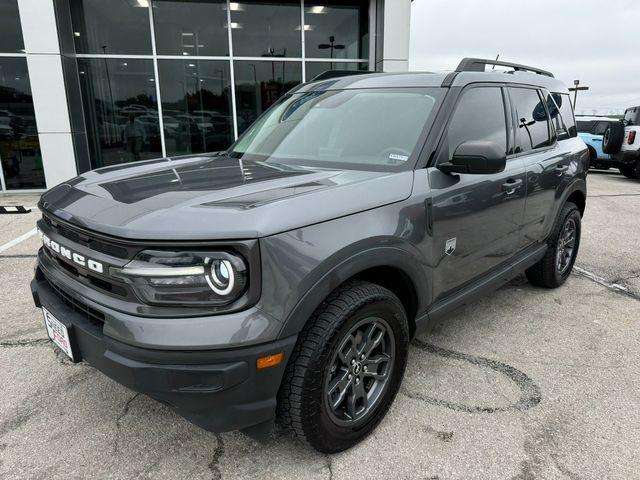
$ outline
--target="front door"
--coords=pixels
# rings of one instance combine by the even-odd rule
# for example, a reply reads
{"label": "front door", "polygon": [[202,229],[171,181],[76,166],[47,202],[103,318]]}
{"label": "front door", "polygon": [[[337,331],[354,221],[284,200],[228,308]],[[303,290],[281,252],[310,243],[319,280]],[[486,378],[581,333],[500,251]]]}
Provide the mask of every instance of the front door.
{"label": "front door", "polygon": [[[488,175],[466,174],[446,174],[434,167],[428,168],[428,177],[432,195],[434,275],[433,280],[433,298],[438,299],[504,262],[514,255],[518,248],[526,195],[526,172],[522,158],[509,157],[504,172]],[[466,89],[462,94],[446,129],[437,153],[437,163],[450,161],[457,146],[466,141],[475,140],[489,140],[503,147],[506,154],[511,154],[511,116],[506,107],[504,89],[498,86],[475,86]]]}

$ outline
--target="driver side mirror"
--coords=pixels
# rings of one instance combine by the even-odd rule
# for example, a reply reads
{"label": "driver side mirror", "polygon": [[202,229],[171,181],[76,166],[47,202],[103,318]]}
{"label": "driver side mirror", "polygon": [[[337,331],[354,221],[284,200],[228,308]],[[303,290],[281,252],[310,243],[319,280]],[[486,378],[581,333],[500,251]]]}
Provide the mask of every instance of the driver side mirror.
{"label": "driver side mirror", "polygon": [[470,141],[464,142],[457,147],[450,162],[440,163],[435,167],[444,173],[490,174],[502,172],[506,166],[506,155],[503,148],[493,141]]}

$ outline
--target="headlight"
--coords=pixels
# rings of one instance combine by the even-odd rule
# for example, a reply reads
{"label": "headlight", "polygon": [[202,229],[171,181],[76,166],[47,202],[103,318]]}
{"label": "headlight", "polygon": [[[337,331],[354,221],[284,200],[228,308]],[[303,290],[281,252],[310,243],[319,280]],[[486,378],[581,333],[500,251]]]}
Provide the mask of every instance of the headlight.
{"label": "headlight", "polygon": [[239,255],[228,252],[176,251],[146,250],[141,252],[129,263],[121,269],[112,269],[112,274],[128,283],[144,303],[155,305],[219,306],[228,304],[238,299],[244,292],[247,286],[248,272],[244,261]]}

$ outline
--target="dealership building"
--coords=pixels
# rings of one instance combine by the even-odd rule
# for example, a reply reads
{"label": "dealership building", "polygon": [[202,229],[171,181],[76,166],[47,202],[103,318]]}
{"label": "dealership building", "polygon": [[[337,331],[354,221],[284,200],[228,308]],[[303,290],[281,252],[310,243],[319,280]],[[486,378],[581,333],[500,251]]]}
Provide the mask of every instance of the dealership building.
{"label": "dealership building", "polygon": [[226,148],[267,108],[289,89],[328,70],[371,71],[402,71],[408,68],[410,0],[64,0],[0,0],[0,184],[2,192],[42,191],[87,170],[151,158],[215,151]]}

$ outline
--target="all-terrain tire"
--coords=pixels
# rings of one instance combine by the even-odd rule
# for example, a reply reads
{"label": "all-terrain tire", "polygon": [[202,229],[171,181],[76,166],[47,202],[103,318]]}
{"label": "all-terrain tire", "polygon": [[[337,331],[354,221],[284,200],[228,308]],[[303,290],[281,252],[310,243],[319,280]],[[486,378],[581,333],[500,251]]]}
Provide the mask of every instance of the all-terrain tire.
{"label": "all-terrain tire", "polygon": [[[548,288],[556,288],[562,285],[570,275],[576,258],[580,242],[581,224],[581,217],[577,206],[571,202],[567,202],[563,207],[551,233],[547,241],[548,248],[543,258],[531,267],[525,272],[529,282],[537,286]],[[568,222],[573,222],[575,229],[575,241],[571,255],[564,269],[560,269],[558,265],[558,251],[561,247],[563,241],[561,237],[565,231],[564,229]]]}
{"label": "all-terrain tire", "polygon": [[609,122],[609,125],[605,131],[603,136],[602,145],[603,152],[609,154],[614,154],[620,151],[624,138],[624,124],[619,121]]}
{"label": "all-terrain tire", "polygon": [[[408,321],[402,303],[392,292],[378,285],[362,281],[351,281],[334,290],[316,310],[301,332],[287,367],[278,396],[278,419],[281,424],[314,448],[323,453],[334,453],[350,448],[371,433],[383,418],[394,400],[405,371],[409,339]],[[382,319],[392,331],[394,357],[387,370],[389,377],[375,403],[371,404],[371,409],[359,424],[349,425],[339,424],[333,419],[328,401],[328,382],[335,371],[332,367],[339,348],[349,336],[353,328],[370,318]]]}

